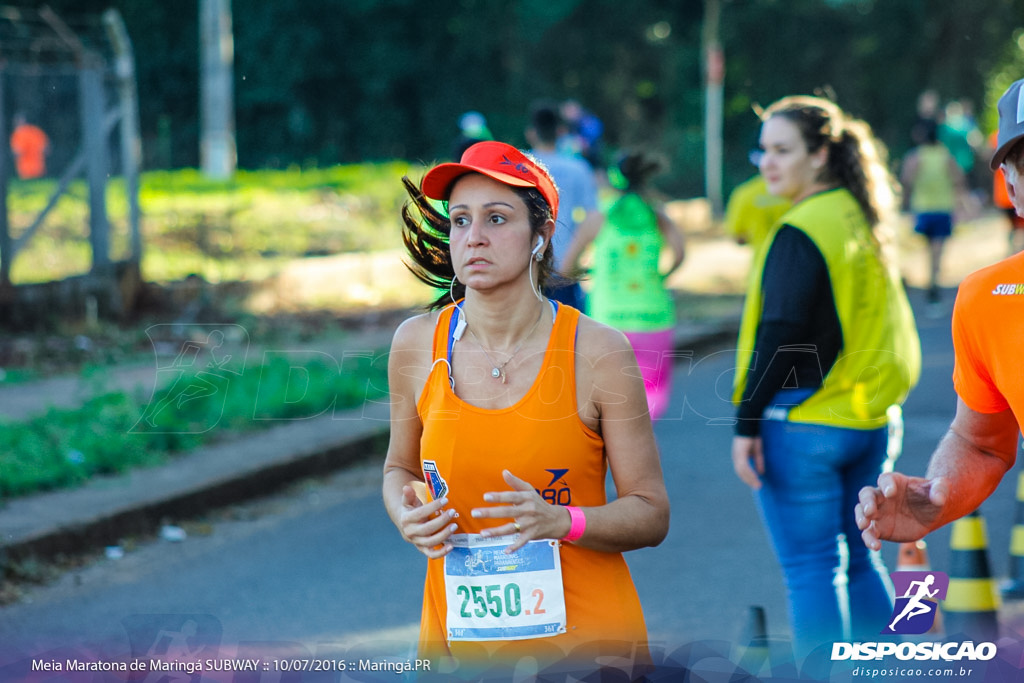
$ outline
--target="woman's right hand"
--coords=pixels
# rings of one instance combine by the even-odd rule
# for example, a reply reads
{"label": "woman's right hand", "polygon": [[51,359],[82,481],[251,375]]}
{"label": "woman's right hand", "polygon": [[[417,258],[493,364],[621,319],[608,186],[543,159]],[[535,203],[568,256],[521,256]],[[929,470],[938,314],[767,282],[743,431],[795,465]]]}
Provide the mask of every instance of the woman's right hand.
{"label": "woman's right hand", "polygon": [[757,490],[762,486],[761,477],[764,473],[764,460],[761,437],[749,437],[735,436],[732,445],[732,458],[735,472],[740,479],[752,489]]}
{"label": "woman's right hand", "polygon": [[404,538],[429,558],[434,559],[443,557],[451,551],[452,547],[447,541],[458,528],[454,520],[458,515],[454,509],[444,510],[449,499],[443,498],[425,503],[421,502],[412,485],[405,485],[402,490],[403,496],[400,528]]}

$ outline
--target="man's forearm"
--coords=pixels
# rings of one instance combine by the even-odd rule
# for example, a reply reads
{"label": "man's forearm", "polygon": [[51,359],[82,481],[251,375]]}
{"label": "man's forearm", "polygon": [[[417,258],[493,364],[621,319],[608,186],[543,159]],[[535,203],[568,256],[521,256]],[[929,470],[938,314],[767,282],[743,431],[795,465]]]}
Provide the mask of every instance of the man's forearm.
{"label": "man's forearm", "polygon": [[933,526],[933,530],[974,511],[997,487],[1013,462],[1007,463],[1004,456],[980,448],[969,439],[958,433],[955,428],[951,428],[943,438],[930,460],[926,475],[928,479],[944,478],[949,484],[948,498]]}

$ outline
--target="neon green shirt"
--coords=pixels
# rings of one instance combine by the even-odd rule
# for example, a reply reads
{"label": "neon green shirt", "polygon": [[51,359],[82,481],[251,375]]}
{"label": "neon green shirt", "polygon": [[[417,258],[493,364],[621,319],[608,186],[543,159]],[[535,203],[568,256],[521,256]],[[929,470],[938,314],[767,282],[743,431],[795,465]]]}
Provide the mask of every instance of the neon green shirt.
{"label": "neon green shirt", "polygon": [[595,240],[592,273],[593,286],[588,294],[589,315],[599,321],[621,330],[641,332],[663,330],[675,324],[674,300],[664,285],[664,280],[658,269],[664,239],[658,227],[656,214],[638,194],[630,193],[619,198],[607,211],[605,223]]}

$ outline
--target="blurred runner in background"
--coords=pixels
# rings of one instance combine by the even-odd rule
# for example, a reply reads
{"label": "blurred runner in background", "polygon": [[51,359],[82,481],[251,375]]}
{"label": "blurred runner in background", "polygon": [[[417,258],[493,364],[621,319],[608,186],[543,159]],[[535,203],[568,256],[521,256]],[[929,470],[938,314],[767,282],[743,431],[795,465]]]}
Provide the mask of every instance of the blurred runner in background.
{"label": "blurred runner in background", "polygon": [[14,126],[10,140],[11,149],[14,156],[17,174],[22,179],[31,179],[43,177],[46,172],[46,156],[49,150],[50,142],[45,132],[38,126],[28,123],[24,114],[18,112],[14,119]]}

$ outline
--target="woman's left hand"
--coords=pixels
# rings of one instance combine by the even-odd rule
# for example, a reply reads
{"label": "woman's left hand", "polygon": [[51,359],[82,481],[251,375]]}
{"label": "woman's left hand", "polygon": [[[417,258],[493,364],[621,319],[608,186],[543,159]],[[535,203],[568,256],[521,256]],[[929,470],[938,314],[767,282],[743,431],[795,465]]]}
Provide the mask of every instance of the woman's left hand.
{"label": "woman's left hand", "polygon": [[503,474],[504,481],[511,487],[512,491],[487,492],[483,497],[485,502],[499,504],[491,507],[474,508],[471,512],[472,517],[479,518],[511,519],[507,523],[483,530],[480,534],[486,537],[519,534],[514,542],[506,549],[505,553],[512,553],[526,545],[527,541],[545,538],[562,538],[568,533],[571,526],[571,520],[568,512],[563,506],[550,504],[543,500],[532,485],[504,469]]}

